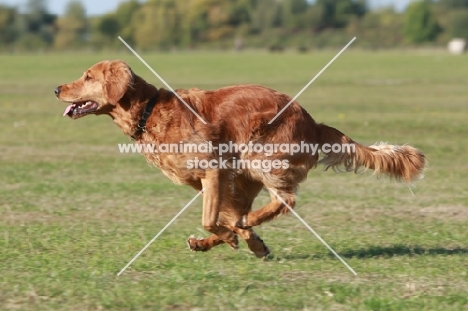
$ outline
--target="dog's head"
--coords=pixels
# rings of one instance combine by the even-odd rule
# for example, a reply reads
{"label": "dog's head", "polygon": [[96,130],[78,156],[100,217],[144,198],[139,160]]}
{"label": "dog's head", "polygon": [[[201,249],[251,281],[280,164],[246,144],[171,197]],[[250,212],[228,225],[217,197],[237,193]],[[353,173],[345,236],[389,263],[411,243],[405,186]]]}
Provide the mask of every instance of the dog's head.
{"label": "dog's head", "polygon": [[106,61],[100,62],[87,69],[79,79],[71,83],[58,86],[55,90],[55,94],[59,100],[70,104],[66,109],[63,115],[67,115],[74,119],[82,117],[89,114],[101,114],[110,112],[124,96],[128,89],[132,87],[134,75],[130,67],[125,62],[118,60],[113,61]]}

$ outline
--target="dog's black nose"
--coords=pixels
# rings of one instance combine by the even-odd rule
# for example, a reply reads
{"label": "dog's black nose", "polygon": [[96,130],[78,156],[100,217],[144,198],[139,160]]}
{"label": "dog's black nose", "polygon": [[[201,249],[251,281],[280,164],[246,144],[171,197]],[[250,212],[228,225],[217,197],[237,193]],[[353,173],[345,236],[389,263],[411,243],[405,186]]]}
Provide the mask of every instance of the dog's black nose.
{"label": "dog's black nose", "polygon": [[55,88],[54,92],[57,97],[60,93],[61,91],[61,86],[57,86],[59,87]]}

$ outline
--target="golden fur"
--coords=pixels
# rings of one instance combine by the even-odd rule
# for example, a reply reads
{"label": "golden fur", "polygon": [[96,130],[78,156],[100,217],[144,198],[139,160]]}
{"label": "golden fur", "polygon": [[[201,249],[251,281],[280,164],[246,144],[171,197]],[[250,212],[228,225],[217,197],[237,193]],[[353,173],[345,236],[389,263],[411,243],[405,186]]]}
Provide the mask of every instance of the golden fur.
{"label": "golden fur", "polygon": [[[260,238],[251,228],[289,211],[283,201],[293,208],[295,203],[295,192],[299,183],[306,179],[308,171],[320,163],[337,170],[356,171],[361,168],[374,170],[376,174],[383,175],[409,183],[421,177],[425,164],[424,154],[410,146],[396,146],[381,144],[367,147],[356,143],[350,138],[336,129],[316,122],[297,102],[293,102],[271,125],[267,123],[291,100],[289,96],[259,85],[243,85],[229,86],[213,91],[194,89],[177,91],[184,101],[206,121],[206,126],[172,93],[164,89],[158,89],[135,74],[126,63],[119,61],[103,61],[89,68],[81,78],[69,84],[62,85],[55,90],[59,100],[71,103],[65,114],[75,118],[88,114],[108,114],[127,137],[134,133],[147,102],[156,95],[158,100],[147,122],[147,131],[137,138],[137,143],[200,143],[211,141],[214,145],[231,141],[238,144],[251,142],[264,144],[271,143],[286,143],[332,144],[353,143],[356,147],[355,152],[324,153],[320,162],[318,154],[303,153],[266,155],[259,153],[231,153],[223,155],[223,159],[266,160],[288,160],[289,168],[272,169],[269,173],[259,168],[201,169],[187,169],[187,160],[197,157],[201,159],[218,159],[217,152],[196,154],[178,153],[144,153],[148,162],[160,168],[164,174],[177,183],[189,185],[198,191],[204,189],[202,225],[214,235],[204,239],[197,239],[192,236],[187,241],[191,250],[206,251],[219,244],[226,243],[235,249],[238,245],[237,235],[245,239],[250,249],[259,257],[267,256],[269,250]],[[254,199],[263,187],[270,189],[271,202],[255,212],[251,210]],[[281,196],[281,201],[275,196],[274,192]]]}

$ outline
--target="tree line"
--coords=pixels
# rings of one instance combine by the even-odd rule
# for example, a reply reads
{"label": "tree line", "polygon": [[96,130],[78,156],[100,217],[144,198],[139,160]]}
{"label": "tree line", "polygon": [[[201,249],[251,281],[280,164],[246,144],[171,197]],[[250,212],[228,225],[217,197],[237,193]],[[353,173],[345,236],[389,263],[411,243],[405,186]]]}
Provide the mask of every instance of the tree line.
{"label": "tree line", "polygon": [[117,49],[122,48],[118,35],[137,48],[144,50],[231,48],[251,47],[278,50],[285,48],[296,48],[303,50],[344,44],[353,36],[358,36],[361,47],[380,48],[419,44],[436,45],[446,44],[453,37],[468,39],[468,0],[418,0],[411,3],[402,14],[391,8],[369,10],[365,0],[317,0],[313,2],[305,0],[149,0],[143,3],[136,0],[130,0],[120,3],[116,10],[100,16],[87,16],[84,6],[79,0],[70,0],[62,17],[52,14],[47,9],[47,0],[28,0],[25,9],[0,4],[0,50],[36,50]]}

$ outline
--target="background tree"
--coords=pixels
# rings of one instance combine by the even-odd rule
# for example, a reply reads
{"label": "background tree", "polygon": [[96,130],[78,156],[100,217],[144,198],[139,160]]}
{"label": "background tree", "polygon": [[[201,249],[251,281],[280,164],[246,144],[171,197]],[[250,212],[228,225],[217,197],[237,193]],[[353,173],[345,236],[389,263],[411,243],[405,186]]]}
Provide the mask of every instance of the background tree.
{"label": "background tree", "polygon": [[280,6],[277,1],[273,0],[257,0],[254,6],[252,7],[250,15],[250,25],[252,33],[257,34],[261,33],[265,31],[266,32],[272,28],[281,27],[281,10]]}
{"label": "background tree", "polygon": [[89,30],[90,28],[89,44],[94,48],[101,49],[105,47],[113,47],[117,45],[117,38],[121,31],[121,28],[117,18],[116,19],[115,13],[109,13],[102,16],[97,17],[89,19]]}
{"label": "background tree", "polygon": [[17,38],[18,34],[17,30],[15,26],[15,17],[19,13],[17,13],[16,9],[6,6],[0,5],[0,43],[6,45],[13,43]]}
{"label": "background tree", "polygon": [[281,24],[288,29],[293,30],[297,30],[305,28],[306,17],[308,6],[308,2],[305,0],[284,0],[280,3],[282,4],[281,9]]}
{"label": "background tree", "polygon": [[23,49],[33,50],[36,49],[44,49],[51,45],[54,39],[54,26],[56,18],[56,15],[52,14],[47,11],[47,4],[46,0],[28,0],[26,7],[26,12],[23,14],[17,14],[15,17],[16,27],[19,33],[19,37],[17,42],[19,47]]}
{"label": "background tree", "polygon": [[336,2],[334,21],[334,25],[341,28],[346,26],[349,22],[349,21],[355,17],[362,17],[366,13],[366,9],[365,2],[361,1],[345,0],[341,0]]}
{"label": "background tree", "polygon": [[104,36],[107,40],[109,42],[111,42],[117,38],[121,30],[121,26],[117,17],[115,14],[107,14],[103,16],[97,21],[97,25],[96,27],[98,32]]}
{"label": "background tree", "polygon": [[369,48],[383,48],[394,47],[401,43],[403,38],[401,31],[403,23],[403,16],[395,11],[391,7],[377,11],[369,12],[361,19],[353,19],[347,26],[346,30],[349,35],[359,34],[359,40],[362,45]]}
{"label": "background tree", "polygon": [[59,49],[82,49],[86,43],[87,27],[87,21],[85,9],[80,1],[70,1],[67,6],[64,16],[57,20],[57,33],[55,37],[54,46]]}
{"label": "background tree", "polygon": [[361,39],[356,44],[374,48],[431,42],[444,45],[454,36],[466,38],[468,30],[468,0],[424,0],[411,4],[403,15],[392,10],[367,10],[364,0],[159,0],[126,0],[120,3],[115,11],[87,18],[83,6],[76,0],[69,3],[65,14],[58,19],[47,11],[47,0],[27,0],[26,10],[0,5],[0,49],[18,48],[33,50],[48,48],[53,45],[60,49],[71,49],[87,47],[117,49],[124,48],[116,36],[121,36],[131,45],[145,50],[195,47],[200,46],[207,48],[233,47],[234,42],[243,42],[245,47],[278,47],[282,48],[299,47],[304,51],[311,47],[339,46],[349,41],[349,36],[357,36]]}
{"label": "background tree", "polygon": [[[188,14],[186,20],[189,24],[190,37],[192,41],[198,41],[205,42],[222,40],[235,35],[236,31],[236,27],[249,19],[247,8],[237,5],[235,0],[192,0],[187,10]],[[234,13],[237,9],[238,16]]]}
{"label": "background tree", "polygon": [[441,29],[431,9],[429,2],[425,1],[419,1],[411,3],[405,13],[405,19],[403,28],[403,32],[406,38],[409,42],[416,43],[420,43],[427,42],[435,40]]}
{"label": "background tree", "polygon": [[178,45],[181,35],[182,20],[179,11],[179,7],[180,1],[166,0],[152,0],[144,4],[132,15],[133,35],[133,39],[138,47],[144,49],[158,48],[167,49]]}
{"label": "background tree", "polygon": [[452,37],[468,39],[468,9],[462,9],[454,12],[453,13],[451,17],[451,23],[449,27],[449,35]]}
{"label": "background tree", "polygon": [[313,6],[317,6],[321,15],[321,16],[317,25],[317,30],[328,28],[341,28],[345,27],[350,20],[354,17],[362,17],[366,13],[366,9],[365,2],[361,1],[347,0],[317,0],[316,4]]}
{"label": "background tree", "polygon": [[134,31],[139,29],[140,25],[137,20],[133,25],[132,20],[133,17],[142,5],[138,0],[132,0],[120,3],[115,12],[112,12],[93,18],[91,24],[90,44],[95,48],[112,47],[121,47],[121,42],[116,38],[120,36],[128,43],[133,45],[135,42],[133,36]]}
{"label": "background tree", "polygon": [[468,8],[468,0],[440,0],[438,1],[440,5],[448,9],[453,9]]}
{"label": "background tree", "polygon": [[34,34],[42,34],[45,26],[52,24],[54,19],[51,14],[47,12],[47,4],[46,0],[28,0],[26,9],[26,13],[25,18],[26,16],[27,31]]}
{"label": "background tree", "polygon": [[138,0],[129,0],[131,1],[124,2],[119,5],[115,13],[115,17],[118,21],[119,27],[118,35],[119,35],[130,44],[134,44],[133,38],[133,34],[136,28],[138,28],[138,23],[132,24],[132,19],[135,14],[139,11],[142,5]]}

